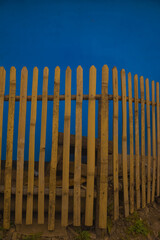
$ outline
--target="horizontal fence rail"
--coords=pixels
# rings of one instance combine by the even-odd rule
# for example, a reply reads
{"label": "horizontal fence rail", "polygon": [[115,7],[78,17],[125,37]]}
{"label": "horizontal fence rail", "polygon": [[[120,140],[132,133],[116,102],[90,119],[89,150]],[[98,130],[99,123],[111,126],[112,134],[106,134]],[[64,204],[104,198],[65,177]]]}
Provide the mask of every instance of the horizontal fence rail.
{"label": "horizontal fence rail", "polygon": [[[113,94],[109,94],[109,67],[105,64],[102,69],[102,81],[101,94],[96,94],[96,88],[97,76],[96,69],[93,65],[89,71],[89,94],[83,94],[83,70],[81,66],[77,67],[76,78],[77,87],[75,96],[71,94],[72,70],[67,66],[65,78],[65,95],[60,95],[60,68],[56,66],[54,80],[54,95],[48,95],[49,69],[45,67],[43,73],[43,80],[42,95],[37,95],[38,83],[38,67],[33,69],[32,96],[27,96],[28,76],[27,68],[23,67],[21,74],[20,96],[16,96],[16,68],[10,67],[10,84],[9,95],[5,95],[6,72],[4,68],[0,66],[0,193],[3,197],[4,203],[0,197],[0,209],[3,213],[3,227],[9,230],[11,211],[15,211],[15,224],[23,224],[23,212],[26,212],[26,225],[33,225],[33,213],[37,212],[37,224],[43,224],[48,220],[48,230],[55,230],[56,212],[61,212],[61,225],[65,227],[69,224],[70,213],[72,213],[74,226],[86,225],[91,226],[95,224],[96,228],[107,229],[108,214],[112,215],[113,219],[117,220],[120,215],[120,207],[122,207],[125,217],[152,202],[160,195],[160,118],[159,83],[152,82],[151,90],[149,86],[149,80],[142,77],[138,78],[137,74],[132,77],[131,73],[126,74],[123,68],[120,73],[121,89],[121,97],[118,93],[118,72],[116,66],[112,70],[112,78]],[[47,101],[53,101],[52,129],[51,158],[50,162],[45,161],[46,144],[47,106]],[[9,101],[8,111],[6,160],[2,160],[2,147],[3,115],[5,101]],[[37,120],[37,101],[42,101],[40,136],[40,143],[39,162],[35,161],[36,124]],[[28,161],[24,161],[27,101],[31,101],[31,108],[29,142],[29,154]],[[13,147],[15,104],[19,101],[19,109],[18,138],[17,149],[17,160],[13,162]],[[82,117],[83,101],[88,101],[88,130],[87,137],[82,136]],[[64,122],[64,133],[58,133],[59,123],[60,101],[65,101]],[[71,119],[71,101],[76,101],[75,128],[75,135],[70,135]],[[109,119],[113,120],[113,141],[109,141]],[[96,125],[96,100],[98,100],[98,139],[95,133]],[[120,141],[122,145],[122,154],[119,154],[118,148]],[[122,136],[118,135],[120,121],[122,128]],[[112,100],[113,112],[109,112],[109,105]],[[15,204],[12,204],[11,195],[15,195]],[[108,211],[113,202],[112,214]],[[129,130],[129,138],[127,141],[127,126]],[[119,103],[122,107],[122,115],[119,110]],[[74,155],[74,161],[70,161],[72,155]],[[35,168],[38,172],[38,177],[35,173]],[[129,149],[129,156],[127,152],[127,145]],[[122,200],[120,192],[123,196]]]}

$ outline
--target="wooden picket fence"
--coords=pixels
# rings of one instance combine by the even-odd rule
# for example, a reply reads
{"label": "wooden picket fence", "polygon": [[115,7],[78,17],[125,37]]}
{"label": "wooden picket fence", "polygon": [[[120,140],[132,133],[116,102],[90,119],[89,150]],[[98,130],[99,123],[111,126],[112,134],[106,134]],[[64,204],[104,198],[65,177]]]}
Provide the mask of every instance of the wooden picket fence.
{"label": "wooden picket fence", "polygon": [[[28,72],[26,67],[23,67],[21,74],[21,83],[20,96],[16,96],[16,69],[11,66],[10,75],[10,86],[9,95],[5,95],[5,77],[6,73],[4,68],[0,66],[0,159],[1,159],[2,146],[3,112],[4,101],[9,101],[8,114],[7,141],[7,145],[5,165],[4,186],[0,184],[0,192],[4,194],[3,217],[3,225],[5,229],[9,229],[10,225],[11,203],[11,194],[15,194],[15,224],[22,224],[22,215],[23,195],[27,194],[26,209],[26,224],[29,225],[33,223],[33,199],[35,194],[38,194],[38,224],[44,224],[45,218],[45,195],[49,196],[48,207],[48,230],[54,230],[55,226],[56,196],[57,194],[61,195],[62,200],[61,207],[61,226],[68,226],[69,200],[69,196],[73,196],[73,222],[74,226],[79,226],[82,224],[81,213],[81,201],[82,193],[81,189],[82,127],[82,104],[84,100],[88,100],[88,125],[87,148],[87,173],[86,190],[84,190],[85,202],[85,226],[92,226],[94,217],[94,199],[97,198],[97,215],[98,227],[105,230],[107,226],[108,177],[108,173],[111,163],[113,167],[114,217],[115,220],[119,218],[119,172],[120,164],[122,164],[123,178],[123,191],[124,213],[126,217],[136,209],[143,208],[149,203],[154,201],[155,197],[160,195],[160,149],[159,82],[156,83],[156,100],[155,97],[155,84],[152,80],[152,100],[150,101],[149,82],[146,78],[146,100],[144,94],[144,78],[140,76],[140,90],[141,98],[138,97],[138,76],[134,75],[134,98],[132,95],[132,84],[131,73],[128,74],[128,98],[126,94],[126,77],[125,70],[121,70],[121,90],[122,96],[118,96],[118,72],[115,66],[112,70],[113,95],[108,95],[109,68],[105,64],[102,69],[102,87],[101,94],[96,94],[96,68],[92,66],[89,72],[89,95],[83,95],[83,69],[79,65],[77,69],[77,95],[71,95],[71,69],[67,67],[65,78],[65,95],[60,95],[60,68],[56,67],[55,71],[54,86],[54,95],[48,95],[48,81],[49,71],[47,67],[44,68],[43,77],[43,90],[42,95],[37,95],[38,77],[38,67],[34,68],[33,73],[32,96],[27,96],[27,88]],[[62,189],[56,189],[56,175],[57,169],[58,147],[59,101],[65,100],[64,131],[63,140]],[[49,182],[49,189],[45,188],[45,152],[46,138],[47,104],[48,101],[53,101],[53,115],[52,140]],[[70,131],[71,101],[76,99],[75,138],[74,167],[74,189],[69,189],[70,147]],[[36,123],[37,101],[42,101],[41,132],[39,162],[38,190],[36,191],[34,184],[35,152],[35,129]],[[16,173],[16,186],[14,190],[12,184],[12,164],[14,121],[15,101],[20,101],[19,110],[19,118]],[[23,183],[24,165],[25,128],[26,122],[26,105],[27,101],[31,101],[28,171],[28,181],[26,190]],[[100,102],[99,140],[98,157],[96,157],[95,118],[96,118],[95,105],[96,100]],[[118,111],[119,101],[122,101],[122,156],[118,152],[118,141],[120,141],[118,134]],[[113,156],[109,157],[108,123],[109,117],[113,119]],[[129,106],[130,156],[127,155],[127,102],[129,102]],[[109,101],[113,101],[113,116],[109,116]],[[139,104],[141,107],[141,131],[139,131]],[[97,191],[95,188],[95,168],[97,171]],[[145,142],[147,138],[147,157],[145,153]],[[147,122],[147,136],[145,136],[145,122]],[[139,146],[139,136],[141,133],[141,150]],[[0,175],[3,170],[0,163]],[[150,110],[152,114],[152,122],[150,119]],[[135,142],[134,139],[134,129],[135,131]],[[152,147],[152,157],[151,154],[151,145]],[[147,117],[145,120],[145,111]]]}

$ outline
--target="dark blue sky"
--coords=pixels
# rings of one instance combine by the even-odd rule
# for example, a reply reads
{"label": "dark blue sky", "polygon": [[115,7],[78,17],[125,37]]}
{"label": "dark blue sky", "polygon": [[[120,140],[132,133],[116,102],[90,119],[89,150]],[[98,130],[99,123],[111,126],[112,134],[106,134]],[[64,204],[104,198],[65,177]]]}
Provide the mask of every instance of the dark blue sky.
{"label": "dark blue sky", "polygon": [[[136,1],[100,0],[93,1],[89,0],[73,1],[64,1],[60,0],[54,1],[49,0],[43,1],[39,0],[17,1],[0,0],[0,65],[4,66],[7,72],[6,79],[6,95],[9,91],[9,70],[11,66],[15,66],[17,70],[17,95],[19,95],[20,89],[20,71],[23,66],[27,67],[29,72],[28,87],[28,95],[31,95],[32,77],[32,71],[34,66],[39,67],[39,77],[38,94],[42,93],[42,71],[45,66],[49,66],[49,94],[53,94],[54,69],[58,64],[61,69],[61,79],[60,92],[64,95],[65,70],[68,65],[72,68],[72,94],[76,94],[76,66],[82,65],[84,72],[84,93],[88,94],[88,86],[89,68],[92,64],[96,66],[97,70],[97,93],[101,92],[101,69],[104,64],[109,65],[110,72],[109,93],[112,94],[111,68],[115,65],[120,73],[121,68],[126,68],[126,74],[130,71],[133,75],[136,73],[152,80],[159,81],[160,77],[160,2],[155,0]],[[47,142],[46,157],[50,160],[51,142],[52,114],[53,103],[48,103],[48,109],[47,132]],[[36,133],[36,160],[38,160],[39,154],[40,131],[41,115],[41,104],[38,102]],[[7,119],[7,103],[5,103],[3,138],[3,148],[2,159],[5,159],[6,145]],[[27,110],[26,141],[25,152],[25,160],[28,156],[29,125],[30,117],[30,103],[27,103]],[[17,129],[18,131],[18,110],[19,104],[16,103],[15,119],[14,150],[13,159],[16,159]],[[83,103],[83,135],[87,135],[87,103]],[[64,103],[60,103],[60,123],[59,130],[63,132]],[[72,102],[71,133],[74,133],[75,129],[74,123],[75,119],[75,103]],[[110,103],[109,138],[112,139],[112,105]],[[119,125],[120,142],[119,149],[121,149],[121,119]],[[119,94],[121,94],[121,85],[119,80]],[[121,105],[119,109],[121,113]]]}

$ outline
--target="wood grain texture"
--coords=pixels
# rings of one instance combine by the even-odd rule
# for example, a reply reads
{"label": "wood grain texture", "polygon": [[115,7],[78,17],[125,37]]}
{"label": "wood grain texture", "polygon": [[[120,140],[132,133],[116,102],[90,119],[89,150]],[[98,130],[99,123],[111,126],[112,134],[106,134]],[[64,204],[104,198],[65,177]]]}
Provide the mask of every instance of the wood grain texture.
{"label": "wood grain texture", "polygon": [[113,172],[114,190],[114,220],[117,220],[119,217],[119,191],[118,172],[118,167],[119,169],[118,162],[118,74],[117,69],[115,66],[112,70],[112,74],[113,90]]}
{"label": "wood grain texture", "polygon": [[131,73],[129,73],[128,76],[128,88],[129,104],[129,123],[130,139],[130,213],[132,214],[134,211],[134,148],[133,141],[134,143],[133,134],[133,115],[132,98],[132,84]]}
{"label": "wood grain texture", "polygon": [[41,132],[40,149],[39,160],[39,164],[38,187],[39,190],[38,195],[38,224],[44,224],[44,197],[45,179],[45,174],[44,176],[45,170],[45,164],[44,166],[45,160],[45,155],[46,137],[46,130],[47,112],[47,106],[48,98],[47,100],[48,92],[48,81],[49,69],[46,67],[45,66],[43,73],[43,81],[42,106],[41,125]]}
{"label": "wood grain texture", "polygon": [[69,171],[70,151],[70,126],[71,106],[71,71],[70,67],[67,67],[66,73],[65,90],[65,106],[64,125],[64,129],[63,148],[63,164],[62,183],[62,204],[61,221],[61,225],[66,227],[68,224],[68,215],[69,195]]}
{"label": "wood grain texture", "polygon": [[107,207],[108,187],[108,116],[109,112],[108,105],[108,86],[109,70],[107,65],[104,65],[102,69],[102,88],[101,107],[101,124],[100,149],[101,153],[100,154],[100,186],[99,213],[99,228],[104,229],[108,228],[107,227]]}
{"label": "wood grain texture", "polygon": [[160,194],[160,114],[159,116],[160,112],[159,97],[159,84],[157,81],[156,86],[156,100],[157,106],[156,104],[157,114],[157,196],[159,196]]}
{"label": "wood grain texture", "polygon": [[82,110],[83,90],[83,70],[81,66],[78,66],[77,71],[77,89],[76,108],[76,122],[75,141],[75,158],[74,163],[75,161],[74,172],[74,209],[73,216],[74,226],[80,226],[81,222],[81,168],[82,148]]}
{"label": "wood grain texture", "polygon": [[36,125],[37,107],[37,96],[38,78],[38,69],[36,66],[33,71],[32,93],[31,110],[30,127],[29,146],[29,152],[28,171],[28,182],[27,199],[26,218],[26,223],[27,225],[32,224],[33,214],[33,197],[34,179],[34,167],[35,149],[35,129]]}
{"label": "wood grain texture", "polygon": [[140,207],[140,168],[139,151],[139,122],[138,99],[138,77],[137,73],[134,77],[134,87],[135,103],[135,154],[136,170],[136,174],[136,206],[138,210]]}
{"label": "wood grain texture", "polygon": [[10,225],[10,217],[11,197],[11,188],[12,168],[12,163],[13,145],[13,141],[14,121],[15,104],[16,84],[16,69],[13,67],[11,67],[10,72],[10,80],[9,99],[8,116],[7,135],[7,145],[6,156],[5,173],[5,177],[4,196],[4,203],[3,222],[3,228],[5,229],[9,229]]}
{"label": "wood grain texture", "polygon": [[52,150],[51,155],[50,170],[49,189],[49,199],[48,218],[48,230],[54,230],[55,226],[55,218],[56,192],[56,172],[57,168],[58,150],[58,134],[59,114],[59,101],[60,81],[60,68],[57,66],[55,70],[54,85],[54,97],[53,114],[52,133]]}
{"label": "wood grain texture", "polygon": [[147,124],[147,159],[148,157],[147,164],[147,204],[150,203],[151,199],[151,131],[150,114],[150,103],[149,105],[150,100],[149,85],[149,81],[147,77],[146,82],[146,108]]}
{"label": "wood grain texture", "polygon": [[21,82],[20,97],[19,116],[18,136],[17,155],[17,164],[16,183],[16,196],[15,215],[15,223],[18,224],[22,224],[22,214],[23,194],[23,182],[24,162],[24,157],[25,137],[26,119],[26,115],[27,95],[27,87],[28,75],[28,71],[26,67],[23,67],[22,71],[21,72]]}
{"label": "wood grain texture", "polygon": [[124,214],[126,218],[129,214],[129,206],[128,189],[128,179],[127,162],[127,117],[126,100],[126,76],[125,71],[123,68],[121,71],[121,82],[122,100],[122,152],[123,170],[123,184],[124,202]]}
{"label": "wood grain texture", "polygon": [[95,164],[95,105],[96,85],[96,68],[93,66],[91,66],[89,74],[89,92],[88,111],[88,130],[87,149],[87,181],[86,198],[86,202],[85,221],[85,225],[88,226],[92,226],[93,222],[93,214],[94,194],[94,184]]}
{"label": "wood grain texture", "polygon": [[4,100],[5,86],[6,72],[4,68],[5,67],[0,67],[0,184],[1,182],[1,162],[2,146],[2,137],[3,121],[3,116]]}
{"label": "wood grain texture", "polygon": [[144,95],[144,79],[142,75],[140,78],[140,85],[141,101],[141,171],[142,187],[142,208],[145,208],[146,204],[146,182],[145,165],[145,112]]}
{"label": "wood grain texture", "polygon": [[153,167],[152,184],[152,200],[151,198],[152,202],[153,202],[155,198],[155,192],[156,176],[156,135],[155,118],[155,84],[153,80],[152,82],[152,145],[153,161]]}

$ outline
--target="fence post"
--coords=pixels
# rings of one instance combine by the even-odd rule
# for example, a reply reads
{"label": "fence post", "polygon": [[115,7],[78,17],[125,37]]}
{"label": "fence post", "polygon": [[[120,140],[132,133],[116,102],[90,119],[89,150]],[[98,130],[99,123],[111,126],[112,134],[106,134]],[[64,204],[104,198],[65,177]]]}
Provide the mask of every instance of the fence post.
{"label": "fence post", "polygon": [[149,81],[150,80],[146,79],[146,107],[147,123],[147,159],[148,157],[147,166],[147,203],[150,203],[151,199],[151,132],[150,115],[150,102],[149,85]]}
{"label": "fence post", "polygon": [[5,67],[0,67],[0,184],[1,182],[1,162],[2,146],[2,137],[3,121],[3,116],[4,100],[5,84],[6,75],[6,72],[4,68]]}
{"label": "fence post", "polygon": [[125,216],[126,218],[129,214],[129,208],[128,191],[128,179],[127,162],[127,123],[126,106],[126,78],[125,71],[123,68],[121,71],[121,80],[122,98],[122,155],[123,173],[123,183],[124,201],[124,210]]}
{"label": "fence post", "polygon": [[160,194],[160,123],[159,108],[160,108],[159,103],[159,84],[157,81],[156,86],[156,91],[157,107],[157,196],[159,196]]}
{"label": "fence post", "polygon": [[87,149],[87,180],[86,199],[85,219],[85,225],[88,226],[92,226],[93,222],[93,214],[94,194],[94,183],[95,163],[95,105],[96,85],[96,69],[93,65],[90,69],[89,80],[89,91],[88,110],[88,130]]}
{"label": "fence post", "polygon": [[45,67],[43,73],[43,79],[42,106],[41,125],[41,132],[40,149],[39,160],[39,164],[38,187],[38,223],[40,224],[44,224],[44,197],[45,179],[45,175],[44,177],[45,169],[45,154],[46,136],[46,130],[47,112],[47,104],[48,98],[47,100],[48,94],[48,77],[49,71],[47,67]]}
{"label": "fence post", "polygon": [[130,137],[130,213],[132,214],[134,211],[134,154],[133,137],[133,116],[132,99],[132,86],[131,73],[128,73],[128,88],[129,104],[129,121]]}
{"label": "fence post", "polygon": [[136,206],[138,210],[140,207],[140,171],[139,154],[139,118],[138,113],[139,115],[138,106],[138,77],[137,73],[134,77],[134,88],[135,104],[135,154],[136,170]]}
{"label": "fence post", "polygon": [[119,190],[118,173],[118,167],[119,169],[118,162],[118,76],[117,69],[115,66],[112,70],[113,86],[113,170],[114,188],[114,220],[117,220],[119,217]]}
{"label": "fence post", "polygon": [[145,114],[144,97],[144,79],[141,75],[140,80],[140,84],[141,100],[141,173],[142,177],[141,175],[142,183],[142,207],[143,209],[146,205],[146,179],[145,162]]}
{"label": "fence post", "polygon": [[99,210],[99,228],[104,229],[108,228],[107,227],[107,208],[108,188],[108,113],[109,115],[108,106],[108,74],[109,70],[107,65],[104,65],[102,69],[102,84],[101,103],[101,121],[100,140],[100,186],[100,191]]}
{"label": "fence post", "polygon": [[11,186],[12,168],[12,164],[13,144],[13,140],[14,120],[15,104],[16,84],[16,69],[13,67],[11,67],[10,72],[10,81],[9,100],[8,116],[7,135],[7,148],[6,153],[5,172],[5,177],[4,196],[4,206],[3,221],[3,225],[4,229],[9,229],[10,225],[10,216],[11,196]]}
{"label": "fence post", "polygon": [[24,161],[24,157],[25,137],[26,118],[27,92],[27,87],[28,75],[28,71],[26,67],[23,67],[22,71],[21,72],[21,84],[20,97],[19,116],[18,138],[17,155],[17,165],[16,184],[16,191],[15,218],[15,223],[18,224],[22,224],[22,214],[23,194],[23,181]]}
{"label": "fence post", "polygon": [[153,159],[153,169],[152,184],[152,202],[154,201],[155,195],[155,189],[156,173],[156,136],[155,121],[155,85],[153,80],[152,82],[152,143]]}
{"label": "fence post", "polygon": [[73,214],[74,220],[74,226],[80,226],[81,222],[81,165],[82,145],[82,111],[83,91],[83,70],[81,66],[78,66],[77,71],[77,86],[76,105],[76,123],[75,142],[75,147],[74,174],[74,210]]}
{"label": "fence post", "polygon": [[62,183],[62,211],[61,215],[62,217],[61,222],[62,226],[66,227],[68,224],[68,215],[69,195],[69,170],[70,150],[70,126],[71,106],[71,71],[70,67],[67,67],[66,73],[65,92],[65,106],[64,125],[64,129],[63,148],[63,164]]}
{"label": "fence post", "polygon": [[38,69],[36,66],[33,71],[32,93],[31,108],[30,128],[29,145],[29,153],[28,172],[28,180],[27,199],[26,218],[26,224],[32,224],[33,214],[33,198],[34,180],[34,166],[35,148],[35,128],[36,124],[37,106],[37,95],[38,77]]}
{"label": "fence post", "polygon": [[59,101],[60,81],[60,68],[58,67],[57,66],[55,70],[54,85],[54,96],[53,113],[52,132],[52,143],[51,156],[50,169],[49,188],[49,199],[48,218],[48,230],[54,230],[55,226],[55,207],[56,201],[55,203],[56,197],[56,172],[57,168],[58,148],[58,134],[59,114]]}

